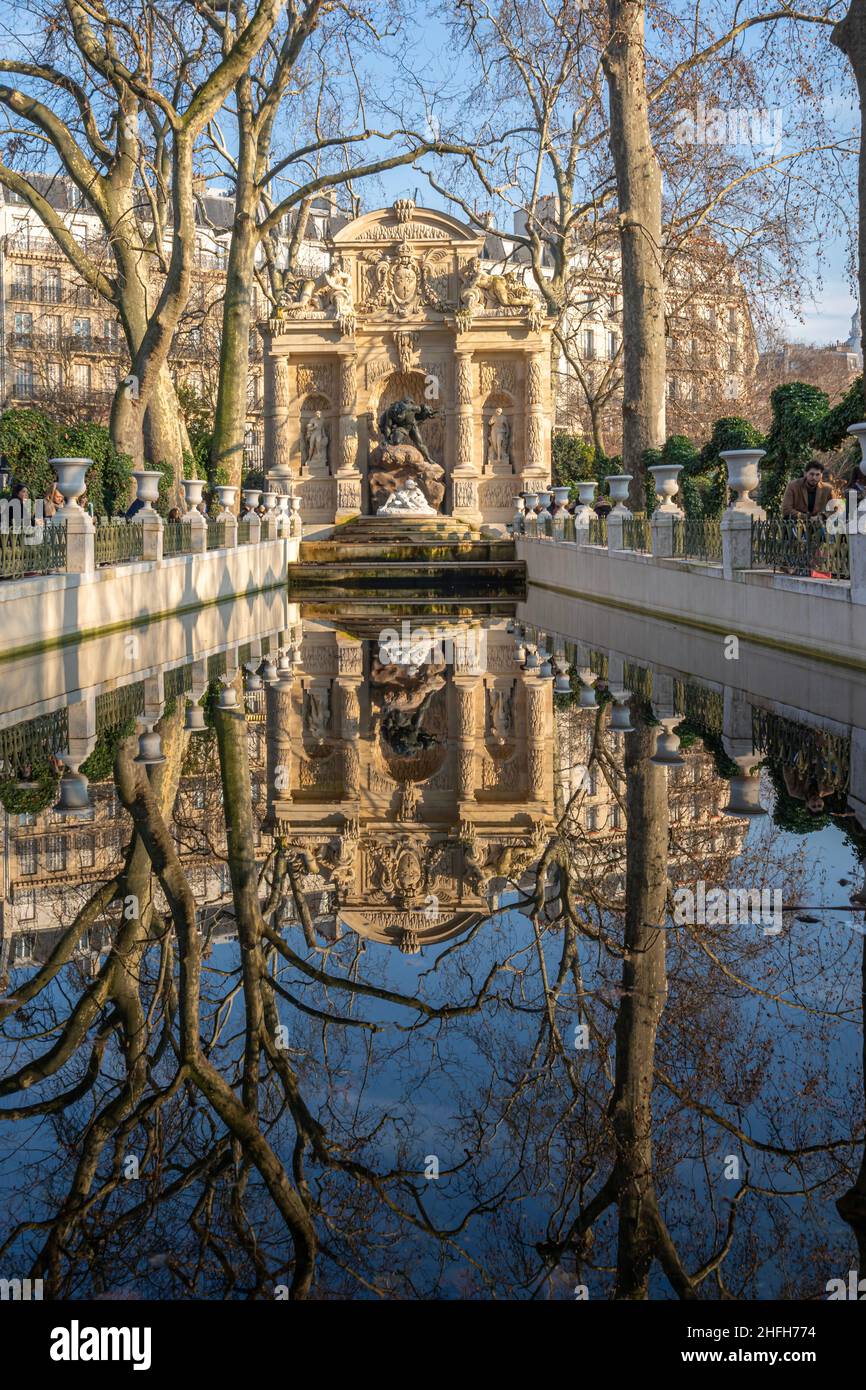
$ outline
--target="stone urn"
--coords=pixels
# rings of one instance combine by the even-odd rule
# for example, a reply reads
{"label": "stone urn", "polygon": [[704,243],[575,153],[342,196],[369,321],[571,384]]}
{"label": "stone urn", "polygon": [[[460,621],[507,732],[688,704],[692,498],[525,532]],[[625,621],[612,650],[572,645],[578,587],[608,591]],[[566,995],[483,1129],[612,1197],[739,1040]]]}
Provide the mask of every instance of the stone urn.
{"label": "stone urn", "polygon": [[595,708],[597,704],[595,685],[596,675],[588,666],[578,670],[577,674],[580,682],[579,703],[581,708]]}
{"label": "stone urn", "polygon": [[49,461],[56,473],[58,488],[64,499],[64,511],[81,511],[78,499],[85,491],[87,470],[93,465],[93,460],[86,458],[73,458],[54,458]]}
{"label": "stone urn", "polygon": [[272,491],[266,491],[262,493],[262,502],[265,507],[267,512],[271,514],[275,511],[277,499],[277,494]]}
{"label": "stone urn", "polygon": [[186,708],[185,723],[184,727],[187,732],[194,732],[206,729],[205,718],[205,709],[199,704],[197,699],[191,699]]}
{"label": "stone urn", "polygon": [[653,476],[656,491],[661,500],[656,510],[657,514],[671,514],[677,516],[683,516],[682,510],[673,501],[679,487],[679,476],[682,470],[682,465],[675,465],[663,464],[651,467],[649,471]]}
{"label": "stone urn", "polygon": [[232,514],[236,500],[238,488],[233,485],[220,485],[216,489],[222,510],[222,515],[228,515]]}
{"label": "stone urn", "polygon": [[551,489],[554,504],[553,511],[553,516],[568,513],[569,487],[556,487]]}
{"label": "stone urn", "polygon": [[85,820],[93,817],[94,811],[90,800],[88,778],[79,771],[77,766],[67,765],[61,777],[58,790],[59,794],[57,803],[52,807],[53,813],[64,818]]}
{"label": "stone urn", "polygon": [[735,495],[731,499],[728,510],[747,512],[759,510],[757,502],[750,495],[759,485],[760,479],[759,463],[766,453],[763,449],[752,448],[722,451],[720,455],[726,464],[728,479],[728,486]]}
{"label": "stone urn", "polygon": [[866,422],[859,422],[851,425],[847,428],[847,433],[857,439],[861,452],[861,457],[859,463],[859,472],[866,477]]}
{"label": "stone urn", "polygon": [[633,732],[634,728],[631,721],[631,714],[628,702],[629,694],[626,690],[620,694],[612,692],[614,702],[610,707],[609,726],[610,731],[623,734]]}
{"label": "stone urn", "polygon": [[512,498],[515,509],[512,521],[513,534],[518,535],[522,533],[525,523],[525,506],[524,499],[520,494]]}
{"label": "stone urn", "polygon": [[224,679],[224,682],[221,687],[219,695],[218,704],[219,708],[223,710],[230,710],[237,709],[238,705],[237,691],[232,681]]}
{"label": "stone urn", "polygon": [[188,511],[195,510],[202,501],[205,484],[205,479],[183,479],[181,484],[183,489],[185,504]]}
{"label": "stone urn", "polygon": [[159,470],[141,470],[134,472],[137,490],[137,499],[144,504],[142,510],[152,512],[154,503],[158,501],[159,493],[159,482],[163,475]]}
{"label": "stone urn", "polygon": [[248,488],[243,490],[243,501],[246,512],[254,512],[258,506],[262,495],[261,490]]}
{"label": "stone urn", "polygon": [[566,695],[571,693],[571,685],[569,677],[567,673],[561,671],[556,674],[554,682],[554,694]]}
{"label": "stone urn", "polygon": [[632,515],[626,505],[633,476],[627,474],[609,475],[606,479],[611,500],[614,504],[610,515],[619,515],[625,517]]}
{"label": "stone urn", "polygon": [[767,813],[760,800],[761,779],[759,774],[755,776],[751,775],[752,769],[758,760],[757,755],[753,752],[734,756],[733,761],[738,765],[739,773],[730,779],[728,801],[722,809],[723,813],[730,816],[748,818],[762,817]]}
{"label": "stone urn", "polygon": [[146,766],[155,766],[165,763],[166,759],[161,748],[161,737],[154,727],[157,719],[140,721],[144,724],[143,730],[139,735],[139,752],[133,761],[138,764]]}
{"label": "stone urn", "polygon": [[594,510],[595,496],[598,484],[595,480],[579,481],[577,485],[578,493],[578,503],[574,512],[575,525],[580,527],[587,528],[591,520],[595,520],[596,514]]}
{"label": "stone urn", "polygon": [[680,739],[674,729],[683,721],[680,715],[670,715],[662,717],[659,721],[660,725],[658,733],[655,750],[650,759],[653,764],[664,766],[677,766],[685,764],[685,760],[680,751]]}

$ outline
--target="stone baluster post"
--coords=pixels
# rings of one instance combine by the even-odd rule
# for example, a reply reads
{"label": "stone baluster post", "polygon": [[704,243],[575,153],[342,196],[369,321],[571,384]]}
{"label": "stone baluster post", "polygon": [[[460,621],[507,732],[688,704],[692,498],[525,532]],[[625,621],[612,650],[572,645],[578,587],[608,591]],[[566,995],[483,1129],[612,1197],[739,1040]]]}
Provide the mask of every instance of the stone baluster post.
{"label": "stone baluster post", "polygon": [[285,668],[278,679],[269,683],[266,690],[266,710],[267,826],[273,830],[276,823],[276,808],[278,803],[291,801],[292,763],[292,737],[293,685],[292,674]]}
{"label": "stone baluster post", "polygon": [[751,493],[760,483],[759,462],[765,451],[758,449],[722,451],[721,456],[725,461],[728,473],[728,484],[734,494],[722,518],[721,524],[724,578],[730,581],[735,571],[750,568],[752,522],[766,520],[766,514],[751,497]]}

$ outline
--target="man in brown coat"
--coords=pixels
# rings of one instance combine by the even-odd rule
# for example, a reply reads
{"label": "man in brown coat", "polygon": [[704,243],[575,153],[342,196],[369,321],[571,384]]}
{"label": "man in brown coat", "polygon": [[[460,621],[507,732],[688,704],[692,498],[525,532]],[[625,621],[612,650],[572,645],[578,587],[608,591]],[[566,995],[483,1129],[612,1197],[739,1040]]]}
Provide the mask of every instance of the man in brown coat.
{"label": "man in brown coat", "polygon": [[834,495],[832,484],[823,480],[823,469],[819,462],[811,460],[802,478],[792,479],[788,484],[783,497],[781,509],[783,517],[788,518],[803,516],[822,516]]}

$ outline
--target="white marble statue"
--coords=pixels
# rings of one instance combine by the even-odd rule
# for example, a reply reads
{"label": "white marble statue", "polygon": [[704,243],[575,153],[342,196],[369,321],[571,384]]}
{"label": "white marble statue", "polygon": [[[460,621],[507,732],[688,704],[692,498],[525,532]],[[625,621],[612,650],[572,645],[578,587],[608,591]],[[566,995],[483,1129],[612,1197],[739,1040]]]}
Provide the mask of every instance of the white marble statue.
{"label": "white marble statue", "polygon": [[326,472],[327,468],[328,448],[328,432],[319,412],[312,416],[305,427],[306,449],[306,466],[311,470]]}
{"label": "white marble statue", "polygon": [[378,509],[377,515],[411,515],[436,516],[435,509],[431,507],[416,480],[409,478],[391,494],[386,503]]}
{"label": "white marble statue", "polygon": [[488,462],[493,465],[511,466],[510,449],[511,428],[508,420],[501,407],[497,407],[494,411],[489,424],[488,441]]}

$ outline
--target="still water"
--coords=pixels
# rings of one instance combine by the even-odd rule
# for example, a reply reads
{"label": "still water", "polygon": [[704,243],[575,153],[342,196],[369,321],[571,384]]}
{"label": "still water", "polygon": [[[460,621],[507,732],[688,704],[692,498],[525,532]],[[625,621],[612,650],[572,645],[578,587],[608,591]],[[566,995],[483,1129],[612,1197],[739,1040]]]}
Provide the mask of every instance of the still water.
{"label": "still water", "polygon": [[329,614],[273,595],[7,666],[0,712],[3,884],[0,954],[0,1263],[5,1277],[43,1278],[47,1297],[464,1299],[469,1298],[826,1298],[830,1280],[847,1278],[865,1238],[863,1038],[866,699],[861,676],[744,649],[735,662],[669,631],[573,605],[555,612],[530,598],[509,612]]}

